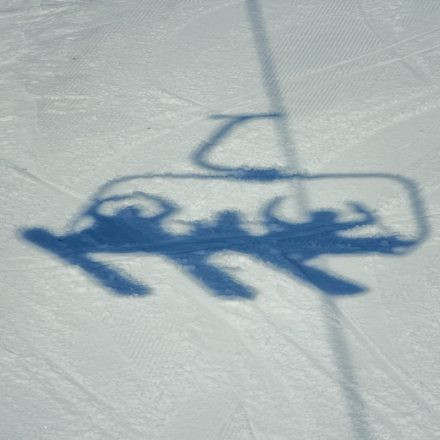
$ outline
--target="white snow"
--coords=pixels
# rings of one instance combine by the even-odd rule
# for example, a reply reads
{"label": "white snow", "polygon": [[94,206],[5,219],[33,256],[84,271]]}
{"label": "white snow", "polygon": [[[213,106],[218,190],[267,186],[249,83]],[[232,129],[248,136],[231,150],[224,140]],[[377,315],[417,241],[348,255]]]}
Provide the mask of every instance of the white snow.
{"label": "white snow", "polygon": [[440,239],[440,3],[435,1],[395,0],[185,0],[4,0],[0,5],[0,281],[0,439],[139,440],[440,439],[440,260],[438,246]]}

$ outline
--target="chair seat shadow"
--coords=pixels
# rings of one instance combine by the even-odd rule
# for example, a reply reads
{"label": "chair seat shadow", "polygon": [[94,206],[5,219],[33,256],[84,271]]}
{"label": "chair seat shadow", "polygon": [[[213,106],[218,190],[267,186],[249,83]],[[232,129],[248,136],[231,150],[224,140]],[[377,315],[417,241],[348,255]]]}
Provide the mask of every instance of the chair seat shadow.
{"label": "chair seat shadow", "polygon": [[188,234],[173,234],[165,228],[163,222],[179,208],[169,201],[149,194],[141,194],[146,199],[160,206],[159,213],[147,216],[135,205],[123,206],[112,215],[104,214],[100,208],[106,202],[127,202],[130,196],[117,196],[98,200],[84,212],[82,216],[92,218],[92,225],[80,231],[57,235],[45,229],[39,228],[24,229],[21,233],[26,240],[54,254],[69,264],[77,266],[107,289],[121,295],[145,295],[151,292],[149,288],[114,266],[96,261],[92,256],[99,253],[160,255],[167,258],[216,295],[223,297],[253,298],[256,294],[252,288],[237,280],[226,271],[213,263],[211,258],[220,252],[230,251],[252,257],[290,275],[301,282],[312,286],[322,292],[332,295],[348,295],[361,293],[367,289],[362,285],[315,267],[309,263],[321,255],[402,254],[416,244],[415,240],[405,239],[392,234],[365,237],[348,236],[343,233],[372,225],[377,221],[371,211],[363,205],[352,203],[350,207],[352,220],[342,221],[338,212],[331,210],[312,211],[306,221],[298,223],[288,222],[277,217],[274,213],[282,198],[274,198],[262,209],[262,220],[265,233],[256,236],[246,230],[239,211],[220,211],[214,220],[192,222]]}

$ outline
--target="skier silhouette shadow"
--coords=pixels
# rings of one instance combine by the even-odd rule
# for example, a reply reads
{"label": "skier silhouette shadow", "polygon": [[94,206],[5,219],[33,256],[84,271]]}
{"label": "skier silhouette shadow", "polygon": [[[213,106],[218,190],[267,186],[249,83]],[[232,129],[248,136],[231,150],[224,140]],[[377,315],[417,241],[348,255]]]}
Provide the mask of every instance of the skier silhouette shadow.
{"label": "skier silhouette shadow", "polygon": [[[236,279],[225,270],[215,265],[210,259],[221,251],[231,251],[250,256],[285,272],[304,283],[311,285],[323,292],[332,295],[347,295],[360,293],[366,290],[364,286],[312,266],[310,262],[321,255],[362,254],[378,253],[399,255],[415,244],[414,240],[404,239],[392,234],[372,237],[354,237],[343,234],[373,224],[377,221],[372,212],[362,205],[353,203],[349,205],[354,219],[342,222],[336,210],[313,210],[306,222],[292,223],[281,219],[274,214],[282,199],[274,198],[261,210],[265,232],[258,235],[250,233],[246,230],[239,211],[220,211],[214,220],[191,222],[189,232],[182,234],[170,233],[164,226],[163,222],[180,208],[163,198],[139,192],[128,196],[116,196],[95,201],[83,215],[92,219],[92,225],[82,230],[61,235],[56,235],[42,228],[32,228],[22,231],[22,235],[26,240],[55,254],[68,263],[79,267],[102,285],[120,295],[143,295],[150,292],[149,288],[114,266],[100,263],[92,258],[94,254],[100,253],[161,255],[173,262],[218,296],[229,297],[254,298],[254,290]],[[148,216],[135,205],[122,206],[116,213],[109,215],[102,212],[101,206],[107,202],[125,202],[135,195],[159,206],[159,212]]]}
{"label": "skier silhouette shadow", "polygon": [[[246,2],[271,106],[275,111],[264,113],[249,113],[211,116],[218,124],[209,137],[197,147],[190,158],[199,171],[184,173],[163,172],[127,175],[110,180],[100,187],[78,219],[89,218],[92,226],[58,235],[46,229],[32,228],[21,230],[20,234],[29,242],[55,254],[64,261],[78,267],[110,291],[124,295],[143,295],[151,292],[148,287],[113,265],[97,261],[93,256],[99,253],[123,254],[128,253],[160,255],[172,261],[218,296],[252,298],[255,294],[253,289],[236,279],[213,262],[213,257],[220,252],[230,251],[247,255],[288,273],[297,280],[312,286],[329,295],[347,295],[360,293],[366,290],[365,286],[313,266],[313,261],[322,255],[403,254],[423,242],[429,234],[422,198],[414,181],[398,175],[387,173],[330,173],[308,174],[281,168],[233,166],[216,162],[214,153],[216,148],[234,134],[239,127],[256,122],[271,122],[277,126],[280,146],[284,152],[292,148],[280,87],[271,67],[273,61],[258,0],[250,0]],[[261,216],[264,233],[259,235],[248,233],[240,211],[220,211],[214,220],[191,222],[188,234],[173,234],[166,228],[166,221],[180,208],[168,200],[142,192],[108,197],[102,195],[125,183],[143,182],[157,178],[181,181],[223,181],[270,184],[276,182],[304,183],[323,180],[372,179],[398,184],[406,192],[417,230],[415,238],[403,238],[391,233],[365,236],[353,236],[352,232],[380,223],[371,210],[361,204],[351,203],[352,220],[342,220],[338,210],[316,210],[308,212],[306,220],[295,223],[279,219],[275,213],[281,199],[276,197],[262,207]],[[129,201],[134,195],[156,204],[160,213],[147,215]],[[101,209],[106,202],[124,202],[124,206],[111,215]]]}

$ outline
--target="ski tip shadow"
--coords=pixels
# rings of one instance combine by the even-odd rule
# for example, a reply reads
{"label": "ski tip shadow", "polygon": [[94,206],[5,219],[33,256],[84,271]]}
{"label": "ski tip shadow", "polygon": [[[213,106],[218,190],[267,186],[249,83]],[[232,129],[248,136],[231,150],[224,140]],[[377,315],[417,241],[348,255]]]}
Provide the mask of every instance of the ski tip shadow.
{"label": "ski tip shadow", "polygon": [[[145,296],[152,292],[151,288],[134,279],[114,264],[99,262],[94,256],[100,253],[115,254],[158,255],[164,257],[205,288],[219,297],[253,299],[256,295],[256,290],[234,277],[230,271],[214,262],[214,257],[226,252],[248,256],[274,269],[287,274],[294,279],[327,295],[353,295],[365,292],[368,288],[358,283],[316,267],[314,260],[323,255],[355,255],[370,254],[401,255],[406,253],[417,244],[416,240],[402,238],[394,234],[387,234],[371,236],[352,236],[345,233],[373,225],[377,222],[374,213],[363,204],[350,203],[351,220],[342,220],[338,210],[318,210],[310,212],[308,220],[292,223],[276,216],[276,210],[283,198],[275,197],[261,211],[264,233],[256,235],[247,230],[240,211],[220,211],[213,220],[191,222],[189,232],[178,234],[169,231],[163,222],[180,207],[165,199],[144,193],[145,199],[152,200],[160,207],[157,213],[147,215],[134,205],[127,204],[128,196],[96,200],[83,214],[89,218],[89,226],[83,229],[58,235],[44,228],[28,228],[18,232],[25,240],[53,254],[66,263],[77,267],[103,287],[119,295]],[[100,209],[108,200],[125,203],[112,214],[106,214]]]}

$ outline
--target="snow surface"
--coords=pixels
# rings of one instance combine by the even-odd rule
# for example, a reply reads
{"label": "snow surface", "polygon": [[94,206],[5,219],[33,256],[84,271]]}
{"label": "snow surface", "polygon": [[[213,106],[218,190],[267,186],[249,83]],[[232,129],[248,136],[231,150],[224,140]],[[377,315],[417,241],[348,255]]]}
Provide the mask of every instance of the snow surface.
{"label": "snow surface", "polygon": [[313,439],[440,439],[440,260],[438,251],[440,218],[440,2],[432,0],[181,0],[3,0],[0,4],[0,105],[1,301],[0,438],[7,440],[38,439],[272,440]]}

